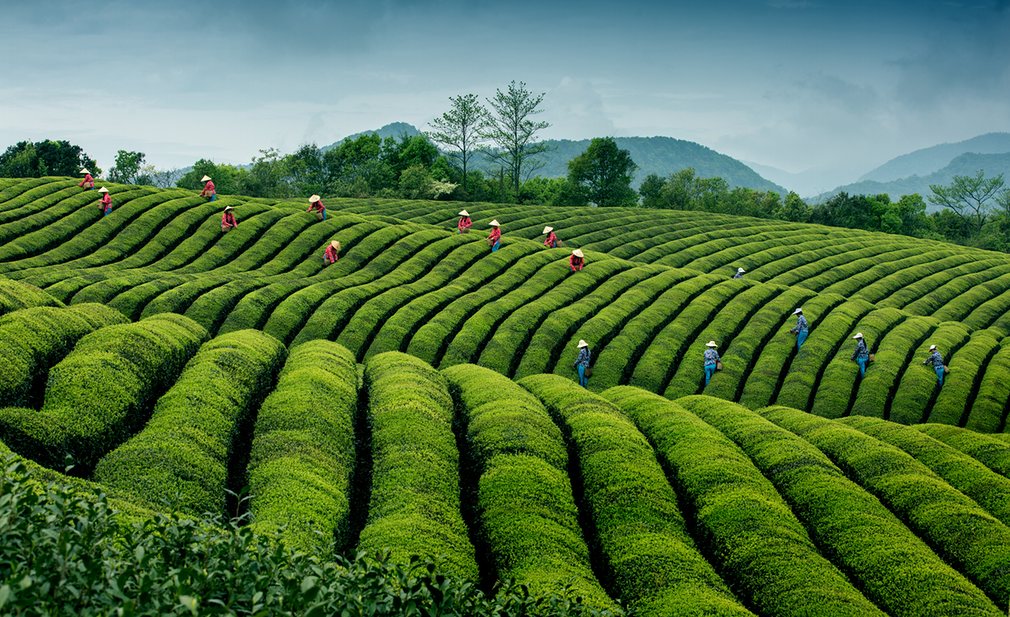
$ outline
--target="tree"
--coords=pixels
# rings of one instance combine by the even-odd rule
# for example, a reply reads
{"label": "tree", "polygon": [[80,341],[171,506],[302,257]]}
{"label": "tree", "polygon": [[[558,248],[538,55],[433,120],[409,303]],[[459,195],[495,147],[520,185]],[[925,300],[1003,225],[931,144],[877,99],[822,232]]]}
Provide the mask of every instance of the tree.
{"label": "tree", "polygon": [[431,140],[453,151],[450,154],[454,160],[458,160],[462,175],[462,189],[465,196],[467,192],[467,175],[469,162],[482,140],[481,131],[486,124],[487,111],[480,103],[476,94],[466,94],[455,97],[450,97],[451,107],[439,117],[431,121],[429,125],[433,130],[427,133]]}
{"label": "tree", "polygon": [[1004,176],[1000,174],[992,178],[986,178],[984,170],[979,170],[975,176],[963,176],[955,175],[950,185],[929,185],[932,193],[929,199],[933,204],[949,209],[965,222],[976,235],[981,231],[990,212],[990,200],[1001,192],[1004,188]]}
{"label": "tree", "polygon": [[432,186],[433,181],[430,174],[424,166],[420,165],[412,165],[403,171],[399,179],[399,191],[401,196],[407,199],[427,199],[433,196]]}
{"label": "tree", "polygon": [[664,180],[657,174],[649,174],[642,183],[639,189],[639,193],[642,198],[642,206],[648,208],[662,208],[662,193],[664,184]]}
{"label": "tree", "polygon": [[207,175],[212,177],[218,194],[247,194],[251,192],[246,189],[248,183],[249,171],[231,165],[223,164],[218,165],[207,159],[201,159],[195,162],[191,170],[180,177],[176,184],[179,188],[198,189],[203,188],[202,176]]}
{"label": "tree", "polygon": [[101,173],[95,160],[86,154],[80,146],[74,145],[65,140],[46,140],[38,142],[23,141],[9,147],[0,156],[0,177],[22,177],[67,176],[76,177],[81,168],[88,168],[95,177]]}
{"label": "tree", "polygon": [[593,138],[585,152],[569,161],[569,182],[582,188],[589,202],[599,206],[633,206],[637,204],[637,194],[631,187],[634,172],[637,168],[628,151],[620,149],[613,137]]}
{"label": "tree", "polygon": [[790,191],[786,196],[780,214],[780,218],[788,221],[799,222],[806,222],[810,220],[812,210],[806,203],[797,193]]}
{"label": "tree", "polygon": [[117,150],[114,166],[109,171],[109,181],[127,184],[151,184],[150,178],[145,176],[141,173],[145,160],[145,154],[141,152],[121,150]]}
{"label": "tree", "polygon": [[489,108],[485,124],[480,133],[482,137],[492,142],[496,148],[486,150],[490,158],[501,165],[508,174],[514,195],[520,196],[520,184],[538,168],[535,157],[548,149],[547,144],[535,142],[537,132],[549,127],[550,123],[543,121],[535,121],[532,117],[542,112],[540,106],[546,93],[535,94],[527,90],[525,82],[511,81],[504,93],[500,88],[496,90],[495,96],[487,100]]}

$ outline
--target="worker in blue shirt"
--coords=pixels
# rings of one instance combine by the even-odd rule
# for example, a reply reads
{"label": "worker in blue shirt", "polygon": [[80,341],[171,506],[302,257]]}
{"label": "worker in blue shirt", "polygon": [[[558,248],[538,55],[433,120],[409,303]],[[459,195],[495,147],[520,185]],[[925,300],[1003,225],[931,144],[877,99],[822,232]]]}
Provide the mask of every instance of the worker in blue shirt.
{"label": "worker in blue shirt", "polygon": [[738,267],[736,273],[732,278],[735,279],[742,279],[745,272],[746,272],[744,268],[740,267]]}
{"label": "worker in blue shirt", "polygon": [[808,336],[809,325],[803,313],[802,308],[797,308],[792,315],[797,316],[797,321],[796,326],[791,329],[790,332],[796,334],[797,351],[801,348]]}
{"label": "worker in blue shirt", "polygon": [[587,372],[591,362],[591,352],[588,343],[584,340],[580,340],[578,343],[579,352],[574,365],[578,373],[579,385],[583,387],[588,387],[588,377]]}
{"label": "worker in blue shirt", "polygon": [[718,369],[722,359],[716,349],[717,345],[715,341],[709,341],[706,345],[707,349],[703,353],[703,363],[705,374],[705,386],[709,384],[714,372]]}
{"label": "worker in blue shirt", "polygon": [[923,363],[924,365],[931,364],[933,367],[937,376],[938,383],[941,387],[944,382],[944,377],[946,370],[947,370],[942,356],[935,345],[930,345],[929,350],[930,354]]}
{"label": "worker in blue shirt", "polygon": [[869,351],[862,333],[858,333],[852,338],[858,341],[851,358],[853,360],[858,364],[860,372],[860,377],[864,377],[865,375],[867,364],[869,361]]}

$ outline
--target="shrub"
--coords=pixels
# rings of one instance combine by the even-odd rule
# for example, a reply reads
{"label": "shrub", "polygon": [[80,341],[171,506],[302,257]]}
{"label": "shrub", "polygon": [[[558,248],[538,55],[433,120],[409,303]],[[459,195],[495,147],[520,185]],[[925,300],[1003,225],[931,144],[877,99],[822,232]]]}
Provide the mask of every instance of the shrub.
{"label": "shrub", "polygon": [[64,305],[60,301],[34,286],[19,282],[0,278],[0,316],[10,312],[25,308],[46,306],[51,307]]}
{"label": "shrub", "polygon": [[697,550],[679,511],[676,497],[644,436],[614,405],[558,375],[537,375],[522,379],[519,384],[540,398],[567,436],[574,454],[578,480],[583,488],[582,501],[592,523],[593,532],[615,592],[639,615],[667,615],[682,612],[746,613],[737,605],[725,584]]}
{"label": "shrub", "polygon": [[967,454],[1001,475],[1010,479],[1010,444],[993,436],[983,435],[972,431],[946,425],[930,424],[916,426],[918,430]]}
{"label": "shrub", "polygon": [[140,503],[189,514],[224,514],[229,462],[241,459],[240,452],[249,446],[240,442],[243,425],[250,423],[257,406],[271,386],[287,351],[277,340],[261,332],[248,330],[223,335],[204,344],[188,363],[177,381],[157,402],[150,420],[140,432],[102,458],[95,470],[95,480],[134,496]]}
{"label": "shrub", "polygon": [[366,525],[361,534],[358,549],[368,552],[391,549],[394,560],[406,563],[411,555],[418,555],[439,562],[446,572],[466,580],[475,580],[478,575],[474,552],[460,511],[459,456],[452,428],[453,403],[444,378],[436,371],[418,359],[395,351],[373,356],[365,365],[365,381],[369,397],[368,416],[371,429],[372,459],[372,484]]}
{"label": "shrub", "polygon": [[633,387],[617,387],[603,393],[603,397],[616,405],[634,421],[652,443],[696,522],[703,546],[724,575],[758,612],[773,615],[806,614],[815,605],[819,615],[883,615],[818,550],[799,521],[769,482],[738,447],[721,433],[675,403],[654,394]]}
{"label": "shrub", "polygon": [[[891,393],[888,397],[890,407],[889,420],[907,424],[923,422],[930,415],[931,405],[942,389],[938,387],[936,375],[932,365],[922,365],[928,354],[928,343],[935,343],[942,350],[948,363],[959,355],[961,347],[968,341],[969,333],[961,324],[949,322],[940,324],[929,334],[927,339],[908,349],[907,361],[902,368],[904,372],[891,387]],[[967,370],[964,374],[956,374],[951,393],[964,386],[963,381],[969,379],[968,387],[970,391],[970,377]],[[960,419],[959,413],[952,423],[958,423]]]}
{"label": "shrub", "polygon": [[800,437],[747,409],[733,403],[707,397],[685,397],[677,401],[735,442],[776,487],[811,534],[819,547],[855,580],[864,594],[887,613],[894,615],[955,614],[996,615],[1001,613],[984,594],[940,558],[872,495],[847,478],[823,453]]}
{"label": "shrub", "polygon": [[562,435],[539,400],[507,378],[490,370],[472,365],[457,365],[443,371],[458,406],[469,458],[475,469],[469,470],[477,486],[476,503],[480,542],[489,552],[498,580],[513,580],[530,588],[533,594],[547,596],[569,588],[582,597],[585,603],[604,608],[613,608],[613,604],[592,573],[588,549],[578,523],[578,513],[567,474],[567,453]]}
{"label": "shrub", "polygon": [[44,403],[41,410],[10,408],[0,410],[0,432],[8,446],[20,453],[49,467],[61,467],[67,454],[86,470],[90,470],[103,454],[123,442],[146,420],[152,403],[177,377],[186,363],[206,337],[206,330],[183,316],[167,314],[152,317],[140,322],[105,327],[83,337],[70,354],[50,371]]}
{"label": "shrub", "polygon": [[249,464],[250,509],[253,529],[261,533],[276,533],[291,547],[323,557],[345,547],[348,541],[351,485],[355,462],[354,424],[357,407],[357,368],[352,354],[340,345],[327,341],[312,341],[293,348],[280,375],[276,389],[266,398],[257,417]]}

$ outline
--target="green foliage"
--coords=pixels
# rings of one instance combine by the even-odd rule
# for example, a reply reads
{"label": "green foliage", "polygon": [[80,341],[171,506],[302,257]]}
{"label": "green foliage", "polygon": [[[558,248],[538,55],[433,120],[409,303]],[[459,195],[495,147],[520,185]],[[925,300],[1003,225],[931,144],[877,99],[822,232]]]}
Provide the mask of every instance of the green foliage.
{"label": "green foliage", "polygon": [[352,559],[321,560],[265,541],[242,522],[160,515],[142,522],[130,522],[101,496],[97,497],[61,483],[46,482],[12,459],[1,459],[0,476],[0,565],[0,612],[27,617],[72,614],[98,615],[115,614],[151,616],[174,615],[346,615],[351,617],[459,615],[478,617],[565,616],[576,614],[601,617],[612,613],[583,606],[575,596],[532,597],[524,587],[504,582],[493,600],[486,597],[469,581],[446,577],[431,564],[415,560],[401,563],[384,554],[358,554]]}
{"label": "green foliage", "polygon": [[207,336],[206,331],[193,321],[178,315],[156,315],[137,323],[107,326],[80,338],[71,354],[50,370],[42,411],[20,408],[0,409],[0,431],[6,444],[19,453],[50,467],[62,467],[68,454],[76,464],[87,470],[92,468],[101,456],[127,439],[147,419],[153,401],[174,382],[188,360]]}
{"label": "green foliage", "polygon": [[4,153],[0,155],[0,177],[35,178],[46,176],[63,176],[78,177],[80,168],[88,168],[96,178],[101,172],[94,160],[86,154],[80,146],[74,145],[65,140],[46,140],[38,142],[23,141],[8,147]]}
{"label": "green foliage", "polygon": [[519,384],[541,399],[570,442],[578,471],[577,481],[582,487],[582,503],[591,520],[593,537],[601,552],[612,587],[637,615],[668,615],[683,612],[693,613],[746,614],[735,602],[727,587],[695,547],[678,507],[676,497],[644,436],[614,405],[560,376],[538,375],[522,379]]}
{"label": "green foliage", "polygon": [[977,588],[946,563],[873,496],[853,482],[820,451],[802,438],[741,406],[714,398],[697,396],[678,399],[679,403],[734,441],[773,484],[808,530],[816,544],[855,581],[868,598],[890,615],[920,615],[933,613],[967,615],[998,615],[1002,612]]}
{"label": "green foliage", "polygon": [[355,461],[354,423],[357,406],[357,368],[352,354],[340,345],[322,340],[302,344],[292,349],[278,380],[277,386],[264,402],[257,416],[248,472],[252,528],[259,533],[278,534],[289,547],[322,557],[344,547],[348,539],[351,484]]}
{"label": "green foliage", "polygon": [[478,572],[473,548],[460,512],[459,456],[452,428],[453,402],[444,379],[438,372],[416,358],[395,351],[373,356],[365,365],[365,381],[369,398],[368,413],[372,450],[372,483],[367,522],[361,533],[358,549],[368,552],[390,549],[394,560],[406,564],[411,556],[417,555],[437,561],[444,571],[465,580],[476,580]]}
{"label": "green foliage", "polygon": [[930,436],[967,454],[1001,475],[1010,479],[1010,443],[1000,440],[993,436],[985,435],[951,426],[935,424],[925,424],[914,427]]}
{"label": "green foliage", "polygon": [[114,165],[109,171],[108,177],[110,181],[123,184],[151,184],[151,177],[142,173],[145,160],[145,153],[134,151],[118,150],[115,159]]}
{"label": "green foliage", "polygon": [[512,579],[529,587],[534,596],[563,593],[567,587],[579,594],[587,605],[613,609],[614,605],[593,575],[588,550],[578,523],[578,513],[567,475],[569,460],[562,435],[539,400],[507,378],[487,369],[471,365],[457,365],[443,371],[456,400],[466,432],[465,446],[475,469],[469,470],[477,486],[476,503],[480,541],[489,549],[498,580]]}
{"label": "green foliage", "polygon": [[525,83],[512,81],[505,90],[497,89],[495,95],[487,100],[487,111],[484,124],[479,131],[481,136],[492,144],[494,148],[487,148],[483,151],[496,164],[500,165],[506,172],[510,181],[513,195],[518,197],[521,183],[528,178],[538,165],[537,156],[547,151],[547,145],[537,141],[537,133],[551,126],[548,122],[535,120],[535,116],[543,112],[541,105],[546,95],[542,93],[537,94],[528,90]]}
{"label": "green foliage", "polygon": [[480,133],[486,122],[486,111],[476,94],[465,94],[449,98],[451,104],[450,109],[429,123],[433,130],[427,135],[431,140],[451,150],[450,155],[453,161],[457,164],[460,171],[462,186],[462,193],[465,198],[468,193],[468,167],[473,156],[482,139]]}
{"label": "green foliage", "polygon": [[63,303],[35,286],[20,282],[0,278],[0,316],[13,311],[32,307],[51,306],[63,306]]}
{"label": "green foliage", "polygon": [[275,339],[259,331],[246,330],[223,335],[205,343],[186,365],[179,378],[155,406],[151,418],[140,432],[102,458],[95,469],[94,477],[97,481],[131,495],[139,502],[160,509],[191,514],[224,514],[229,461],[242,460],[240,453],[249,447],[238,438],[255,413],[256,407],[273,385],[275,376],[286,354],[284,347]]}
{"label": "green foliage", "polygon": [[697,522],[703,547],[735,589],[743,590],[749,604],[763,614],[804,614],[814,605],[821,615],[882,615],[880,611],[849,583],[844,574],[822,556],[802,525],[771,484],[737,446],[720,432],[668,399],[632,387],[617,387],[603,393],[603,397],[616,405],[634,421],[656,448],[657,453]]}
{"label": "green foliage", "polygon": [[589,203],[601,206],[632,206],[637,204],[638,198],[631,186],[634,173],[637,167],[628,151],[620,149],[613,138],[593,138],[584,153],[568,162],[569,172],[568,179],[571,184],[578,187],[585,195]]}

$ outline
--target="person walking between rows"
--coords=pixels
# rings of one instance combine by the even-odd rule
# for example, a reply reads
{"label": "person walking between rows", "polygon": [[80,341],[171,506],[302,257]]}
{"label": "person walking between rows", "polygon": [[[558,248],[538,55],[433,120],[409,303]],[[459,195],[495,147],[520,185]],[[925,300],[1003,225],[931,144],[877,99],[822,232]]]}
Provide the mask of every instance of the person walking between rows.
{"label": "person walking between rows", "polygon": [[221,227],[223,232],[227,232],[234,228],[237,228],[238,224],[234,214],[232,213],[233,208],[230,206],[226,206],[223,213]]}
{"label": "person walking between rows", "polygon": [[497,220],[492,220],[490,224],[489,224],[492,229],[487,239],[488,243],[492,248],[492,252],[496,252],[500,247],[501,235],[500,225]]}
{"label": "person walking between rows", "polygon": [[339,258],[339,252],[341,249],[341,245],[339,241],[333,240],[326,248],[324,252],[323,259],[324,265],[331,265],[336,263]]}
{"label": "person walking between rows", "polygon": [[715,341],[709,341],[706,345],[707,349],[703,353],[703,363],[705,375],[705,385],[707,386],[715,372],[721,368],[721,358],[717,350],[717,345]]}
{"label": "person walking between rows", "polygon": [[206,184],[200,194],[201,197],[206,197],[208,202],[216,201],[216,189],[215,185],[210,177],[205,174],[200,180]]}
{"label": "person walking between rows", "polygon": [[94,179],[87,168],[82,168],[79,173],[84,174],[84,177],[78,186],[83,188],[86,190],[93,190],[95,185]]}
{"label": "person walking between rows", "polygon": [[797,308],[792,315],[797,316],[797,325],[791,329],[790,332],[796,335],[797,350],[799,351],[808,336],[809,325],[803,313],[802,308]]}
{"label": "person walking between rows", "polygon": [[736,272],[732,278],[735,279],[742,279],[745,272],[746,272],[744,268],[740,267],[738,267]]}
{"label": "person walking between rows", "polygon": [[855,361],[859,367],[860,375],[861,378],[865,376],[866,370],[870,355],[862,333],[858,333],[853,337],[857,342],[856,347],[851,357],[851,359]]}
{"label": "person walking between rows", "polygon": [[591,352],[588,343],[584,340],[580,340],[578,343],[579,352],[574,365],[578,373],[579,385],[586,388],[588,387],[588,381],[590,374]]}
{"label": "person walking between rows", "polygon": [[457,214],[461,217],[460,218],[457,224],[458,233],[460,234],[467,233],[472,226],[472,221],[468,212],[464,209]]}
{"label": "person walking between rows", "polygon": [[942,356],[935,345],[930,345],[929,350],[930,354],[923,363],[925,365],[932,364],[932,365],[937,376],[938,383],[941,387],[944,382],[944,378],[945,374],[948,370],[944,363],[944,360]]}
{"label": "person walking between rows", "polygon": [[320,196],[315,194],[309,197],[309,206],[306,212],[314,212],[316,217],[320,221],[325,221],[327,217],[326,208]]}
{"label": "person walking between rows", "polygon": [[574,249],[569,258],[569,263],[571,271],[574,272],[580,271],[583,269],[585,262],[584,253],[579,249]]}
{"label": "person walking between rows", "polygon": [[100,209],[103,213],[103,217],[108,215],[112,210],[112,199],[107,188],[103,186],[98,191],[102,196],[99,203]]}
{"label": "person walking between rows", "polygon": [[546,234],[547,236],[544,242],[545,247],[550,248],[558,248],[559,244],[558,238],[554,231],[554,227],[546,226],[544,229],[543,234]]}

